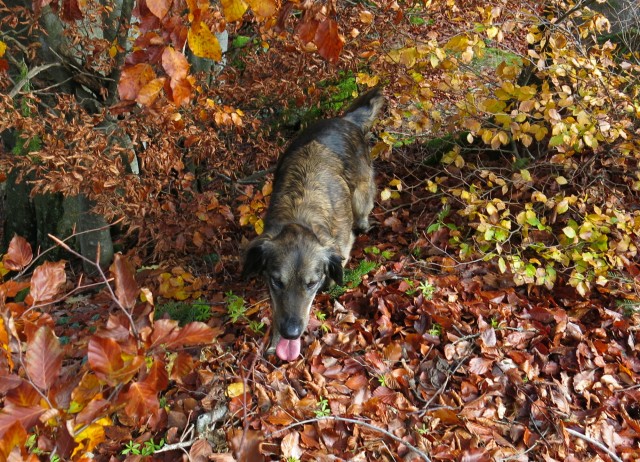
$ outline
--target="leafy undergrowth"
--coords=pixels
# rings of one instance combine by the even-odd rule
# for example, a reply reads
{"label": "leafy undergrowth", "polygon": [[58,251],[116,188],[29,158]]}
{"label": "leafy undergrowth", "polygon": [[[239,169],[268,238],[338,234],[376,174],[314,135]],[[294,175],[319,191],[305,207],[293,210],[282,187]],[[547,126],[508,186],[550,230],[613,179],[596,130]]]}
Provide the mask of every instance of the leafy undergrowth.
{"label": "leafy undergrowth", "polygon": [[[533,286],[515,286],[512,275],[503,274],[497,265],[480,261],[456,266],[450,255],[424,243],[426,237],[437,243],[440,229],[428,226],[442,219],[438,197],[424,188],[410,187],[408,174],[404,192],[392,203],[374,208],[375,227],[356,241],[345,287],[317,295],[301,358],[289,364],[263,355],[269,332],[269,305],[265,289],[259,284],[241,282],[236,274],[194,275],[182,268],[134,270],[123,256],[112,267],[113,294],[95,281],[67,281],[63,263],[39,265],[30,278],[6,279],[0,287],[7,310],[1,326],[4,408],[0,413],[1,451],[5,456],[59,460],[135,460],[146,455],[156,460],[212,460],[222,461],[421,460],[638,460],[639,405],[638,298],[632,278],[582,298],[561,274],[553,291]],[[17,237],[3,261],[4,269],[28,273],[32,260],[30,246]],[[80,292],[51,305],[48,301],[74,289]],[[379,183],[391,181],[382,163]],[[182,320],[182,327],[168,316]]]}

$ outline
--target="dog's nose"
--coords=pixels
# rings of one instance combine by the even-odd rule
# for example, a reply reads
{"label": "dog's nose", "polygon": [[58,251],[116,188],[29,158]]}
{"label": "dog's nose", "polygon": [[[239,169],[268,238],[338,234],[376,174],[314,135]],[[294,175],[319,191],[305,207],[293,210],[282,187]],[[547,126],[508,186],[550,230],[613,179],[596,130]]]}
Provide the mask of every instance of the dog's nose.
{"label": "dog's nose", "polygon": [[288,340],[298,339],[302,334],[303,326],[301,321],[293,318],[288,318],[283,321],[280,326],[280,333],[282,337]]}

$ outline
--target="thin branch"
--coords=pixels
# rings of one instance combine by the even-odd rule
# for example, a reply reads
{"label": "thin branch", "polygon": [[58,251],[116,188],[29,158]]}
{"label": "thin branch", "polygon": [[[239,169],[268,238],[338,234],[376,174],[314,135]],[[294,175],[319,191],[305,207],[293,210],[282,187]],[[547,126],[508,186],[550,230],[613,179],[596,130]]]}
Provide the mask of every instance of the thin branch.
{"label": "thin branch", "polygon": [[595,446],[607,454],[610,458],[616,462],[623,462],[621,458],[620,458],[613,452],[608,448],[598,441],[591,438],[584,434],[578,432],[569,428],[564,428],[565,431],[570,434],[586,441],[591,444]]}
{"label": "thin branch", "polygon": [[51,63],[47,64],[41,65],[30,70],[25,77],[20,80],[9,93],[9,97],[13,99],[22,89],[30,80],[40,73],[52,67],[60,66],[60,63]]}
{"label": "thin branch", "polygon": [[296,422],[266,435],[264,439],[269,439],[281,433],[298,426],[315,423],[322,421],[336,421],[355,424],[383,434],[397,442],[404,445],[427,462],[431,462],[430,458],[422,451],[408,442],[381,428],[360,420],[335,416],[327,416]]}
{"label": "thin branch", "polygon": [[109,281],[101,267],[97,261],[93,261],[73,249],[64,242],[51,234],[47,236],[70,253],[88,263],[96,268],[100,276],[105,283],[112,299],[125,315],[130,323],[131,332],[139,342],[138,332],[131,314],[120,302],[117,297],[108,281]]}

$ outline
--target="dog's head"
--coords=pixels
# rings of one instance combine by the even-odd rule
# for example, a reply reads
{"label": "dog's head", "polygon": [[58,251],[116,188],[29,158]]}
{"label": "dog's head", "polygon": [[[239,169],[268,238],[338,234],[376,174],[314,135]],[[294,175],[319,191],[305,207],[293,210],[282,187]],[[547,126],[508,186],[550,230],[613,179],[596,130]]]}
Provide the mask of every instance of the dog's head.
{"label": "dog's head", "polygon": [[249,246],[245,255],[243,273],[245,278],[253,274],[262,274],[269,288],[272,304],[273,321],[272,328],[272,345],[275,345],[277,355],[280,359],[288,361],[296,359],[300,352],[300,338],[308,323],[311,305],[315,295],[328,279],[342,285],[343,272],[341,255],[333,249],[323,246],[311,230],[296,224],[288,224],[283,227],[280,233],[274,236],[266,235],[256,238]]}

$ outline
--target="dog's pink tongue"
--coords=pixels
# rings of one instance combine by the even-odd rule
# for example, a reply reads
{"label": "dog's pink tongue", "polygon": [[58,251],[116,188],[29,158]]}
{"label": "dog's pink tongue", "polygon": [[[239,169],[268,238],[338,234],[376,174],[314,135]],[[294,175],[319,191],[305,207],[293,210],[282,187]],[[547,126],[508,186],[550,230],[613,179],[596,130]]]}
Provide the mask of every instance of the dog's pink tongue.
{"label": "dog's pink tongue", "polygon": [[292,340],[281,338],[278,343],[276,347],[276,353],[279,358],[284,361],[293,361],[299,356],[301,347],[301,342],[300,338]]}

